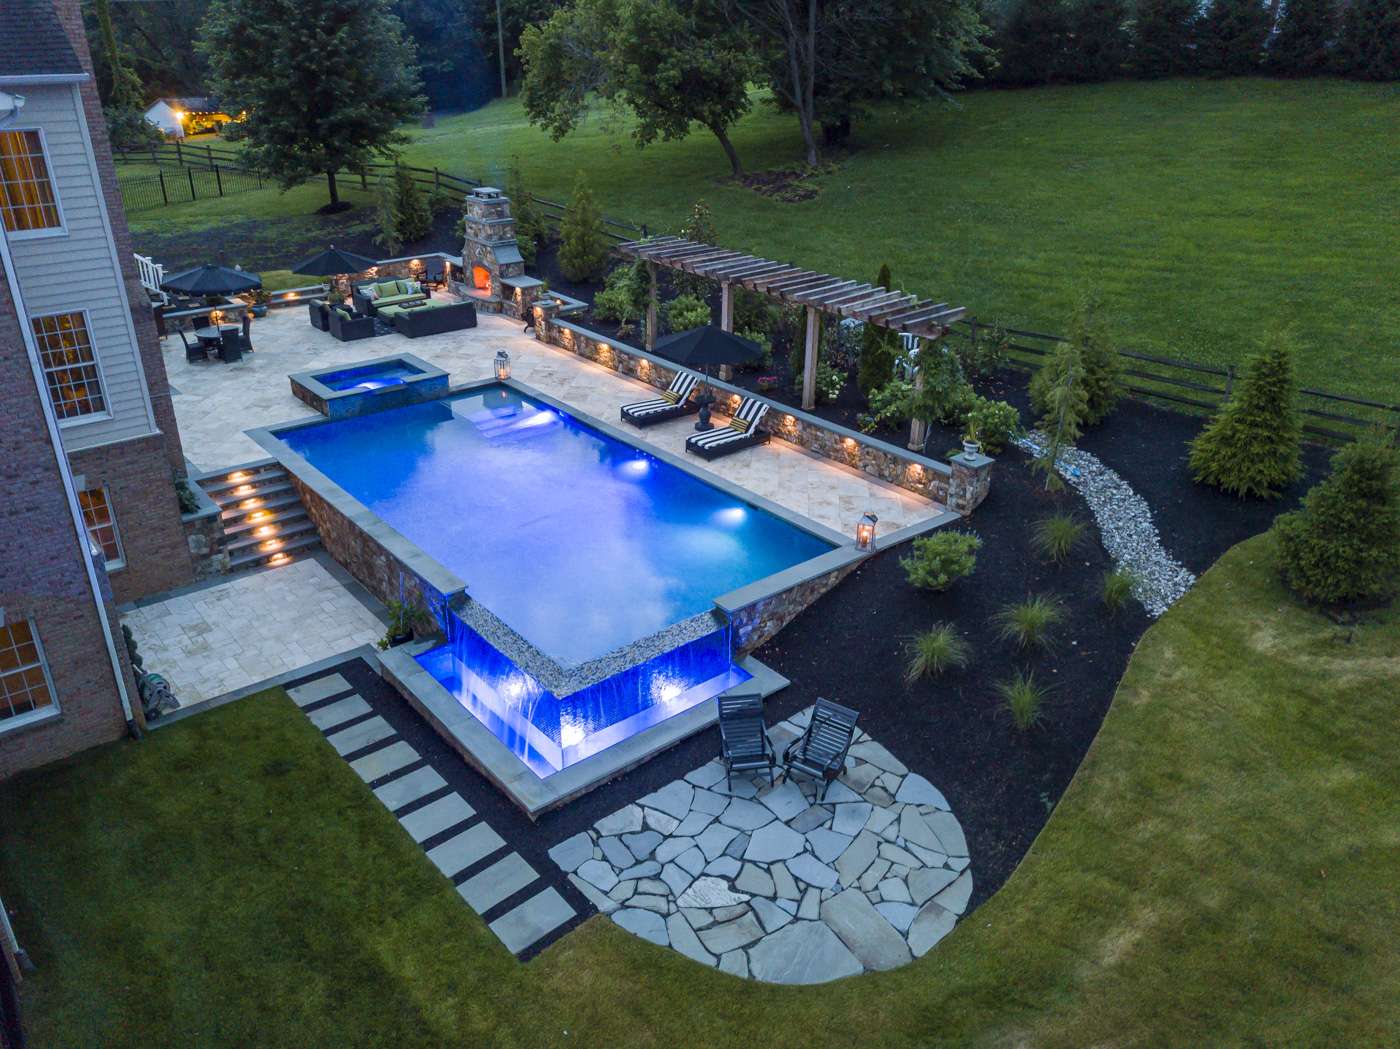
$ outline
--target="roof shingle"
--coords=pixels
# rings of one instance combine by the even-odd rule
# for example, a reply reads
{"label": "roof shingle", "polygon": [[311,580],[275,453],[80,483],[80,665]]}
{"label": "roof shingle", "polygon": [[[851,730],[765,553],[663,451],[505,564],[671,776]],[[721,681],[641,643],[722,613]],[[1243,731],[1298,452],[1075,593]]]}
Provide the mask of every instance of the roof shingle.
{"label": "roof shingle", "polygon": [[0,77],[13,77],[62,74],[81,74],[85,71],[59,20],[52,0],[0,0]]}

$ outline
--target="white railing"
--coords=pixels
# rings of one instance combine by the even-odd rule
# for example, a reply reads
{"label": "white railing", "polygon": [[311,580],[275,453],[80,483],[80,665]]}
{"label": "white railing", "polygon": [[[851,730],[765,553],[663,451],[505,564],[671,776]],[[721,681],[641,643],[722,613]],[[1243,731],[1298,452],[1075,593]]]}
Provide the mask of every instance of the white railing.
{"label": "white railing", "polygon": [[159,304],[163,304],[167,301],[165,294],[161,289],[164,276],[164,265],[155,262],[152,258],[133,253],[138,267],[139,278],[142,285],[151,295],[154,301]]}

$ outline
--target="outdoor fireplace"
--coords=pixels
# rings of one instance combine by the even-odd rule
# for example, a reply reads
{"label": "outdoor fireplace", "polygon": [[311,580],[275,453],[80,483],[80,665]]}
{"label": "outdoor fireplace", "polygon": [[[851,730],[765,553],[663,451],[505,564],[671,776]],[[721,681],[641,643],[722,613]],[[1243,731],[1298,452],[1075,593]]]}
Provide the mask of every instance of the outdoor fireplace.
{"label": "outdoor fireplace", "polygon": [[524,275],[524,263],[516,240],[514,219],[511,214],[509,198],[496,187],[482,186],[471,191],[465,198],[464,239],[462,250],[462,267],[471,277],[471,292],[481,309],[496,310],[516,317],[527,316],[541,282]]}

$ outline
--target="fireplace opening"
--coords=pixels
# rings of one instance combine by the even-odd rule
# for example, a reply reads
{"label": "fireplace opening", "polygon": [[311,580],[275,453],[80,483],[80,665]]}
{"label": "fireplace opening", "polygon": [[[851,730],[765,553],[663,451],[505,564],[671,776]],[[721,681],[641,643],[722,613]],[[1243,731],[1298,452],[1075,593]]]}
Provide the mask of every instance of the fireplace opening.
{"label": "fireplace opening", "polygon": [[488,268],[479,264],[474,264],[471,269],[473,285],[475,289],[483,291],[490,291],[491,287],[491,274]]}

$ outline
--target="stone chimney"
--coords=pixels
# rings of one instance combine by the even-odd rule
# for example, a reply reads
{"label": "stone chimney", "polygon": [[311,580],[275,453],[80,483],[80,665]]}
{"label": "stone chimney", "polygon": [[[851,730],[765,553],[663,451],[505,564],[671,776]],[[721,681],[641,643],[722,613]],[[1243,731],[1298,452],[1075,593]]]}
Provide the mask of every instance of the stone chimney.
{"label": "stone chimney", "polygon": [[516,241],[514,220],[511,214],[509,198],[496,187],[482,186],[471,191],[465,198],[465,237],[462,249],[462,263],[469,285],[476,294],[508,302],[513,298],[514,284],[503,284],[503,278],[519,278],[524,276],[524,263]]}

